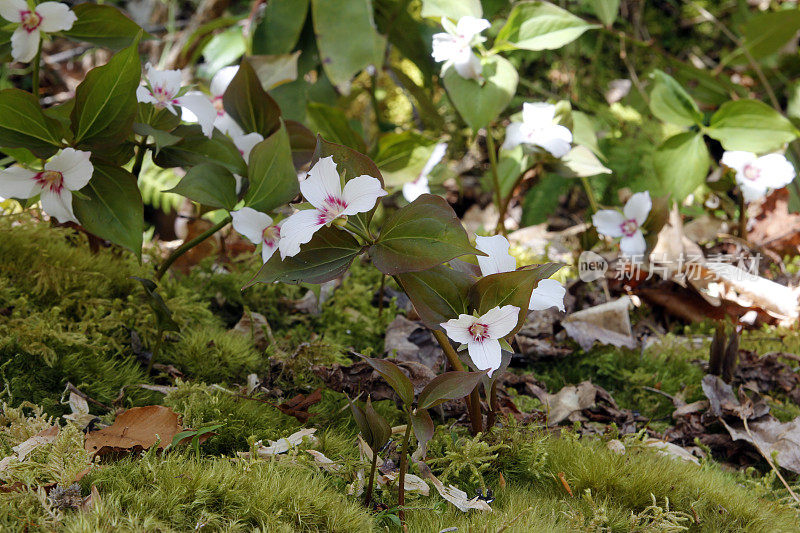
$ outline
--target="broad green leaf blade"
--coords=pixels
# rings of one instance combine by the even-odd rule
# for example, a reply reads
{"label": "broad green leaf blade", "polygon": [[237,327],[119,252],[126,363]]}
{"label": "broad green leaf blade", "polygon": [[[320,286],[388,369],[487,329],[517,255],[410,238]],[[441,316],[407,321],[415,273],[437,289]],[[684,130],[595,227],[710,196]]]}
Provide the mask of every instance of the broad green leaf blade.
{"label": "broad green leaf blade", "polygon": [[245,197],[245,205],[262,212],[267,212],[290,201],[299,194],[299,185],[295,168],[293,163],[289,137],[283,123],[277,132],[255,146],[251,152],[248,170],[249,188]]}
{"label": "broad green leaf blade", "polygon": [[435,432],[434,424],[428,411],[424,409],[417,408],[411,416],[414,433],[420,447],[424,447],[433,437]]}
{"label": "broad green leaf blade", "polygon": [[295,168],[298,171],[304,168],[311,160],[315,151],[317,142],[316,136],[307,128],[301,123],[291,120],[286,120],[284,124],[287,131],[292,152],[292,157]]}
{"label": "broad green leaf blade", "polygon": [[156,146],[155,153],[157,154],[165,147],[174,145],[181,141],[181,138],[166,131],[154,128],[150,124],[135,122],[133,126],[134,133],[144,136],[150,137]]}
{"label": "broad green leaf blade", "polygon": [[172,317],[172,312],[167,305],[159,293],[156,283],[151,280],[134,276],[131,278],[140,282],[144,289],[147,295],[149,304],[155,313],[158,327],[163,331],[180,331],[179,327]]}
{"label": "broad green leaf blade", "polygon": [[446,321],[468,312],[468,292],[476,278],[464,272],[455,270],[446,265],[440,265],[429,270],[399,274],[396,279],[410,299],[422,321],[430,328],[436,328]]}
{"label": "broad green leaf blade", "polygon": [[285,54],[291,52],[297,43],[308,13],[309,0],[269,0],[264,7],[263,16],[253,32],[253,54]]}
{"label": "broad green leaf blade", "polygon": [[26,148],[39,157],[47,158],[55,154],[61,143],[61,133],[65,129],[59,121],[44,114],[36,98],[32,94],[15,88],[0,91],[0,147],[9,148]]}
{"label": "broad green leaf blade", "polygon": [[0,28],[0,62],[9,62],[13,61],[11,54],[12,45],[11,44],[11,40],[12,32]]}
{"label": "broad green leaf blade", "polygon": [[379,373],[398,395],[407,408],[412,406],[414,399],[414,390],[412,382],[406,374],[395,364],[390,361],[383,359],[376,359],[361,356],[369,365]]}
{"label": "broad green leaf blade", "polygon": [[177,127],[171,134],[183,138],[178,143],[165,147],[154,157],[154,161],[163,168],[182,167],[190,167],[211,161],[223,166],[235,174],[243,176],[247,174],[247,167],[239,151],[228,136],[215,129],[211,139],[207,138],[198,125],[185,125]]}
{"label": "broad green leaf blade", "polygon": [[462,398],[470,394],[480,382],[482,378],[486,375],[486,371],[480,372],[452,371],[439,375],[428,383],[420,393],[418,400],[418,408],[423,409],[429,409],[447,401]]}
{"label": "broad green leaf blade", "polygon": [[238,25],[234,25],[213,36],[205,45],[202,49],[202,54],[209,72],[215,72],[241,58],[247,52],[247,44],[245,36],[241,29]]}
{"label": "broad green leaf blade", "polygon": [[351,79],[359,72],[368,66],[373,66],[377,69],[381,69],[387,39],[378,33],[373,18],[372,0],[311,0],[313,21],[321,63],[325,72],[332,83],[343,93],[349,93]]}
{"label": "broad green leaf blade", "polygon": [[386,419],[379,414],[374,408],[370,399],[368,396],[364,411],[365,417],[371,431],[372,437],[372,442],[368,441],[368,443],[374,452],[378,452],[388,441],[391,436],[392,430]]}
{"label": "broad green leaf blade", "polygon": [[516,271],[494,274],[483,277],[469,289],[469,298],[470,308],[481,315],[498,306],[513,305],[520,308],[520,318],[517,326],[506,338],[511,338],[522,325],[527,314],[532,292],[540,280],[548,278],[557,272],[564,265],[557,263],[546,263],[546,264],[524,267]]}
{"label": "broad green leaf blade", "polygon": [[81,225],[89,232],[133,251],[137,256],[141,258],[142,238],[144,227],[143,203],[136,179],[132,174],[121,168],[109,166],[93,161],[94,173],[88,184],[80,191],[83,198],[77,195],[73,196],[73,210]]}
{"label": "broad green leaf blade", "polygon": [[266,138],[279,129],[281,112],[279,106],[269,94],[263,88],[257,74],[248,59],[243,59],[237,72],[223,96],[223,105],[225,109],[231,116],[247,133],[256,132]]}
{"label": "broad green leaf blade", "polygon": [[362,251],[361,245],[347,232],[338,228],[330,227],[322,227],[314,235],[310,242],[302,246],[301,250],[297,255],[281,260],[280,254],[276,253],[264,264],[256,275],[244,288],[249,287],[256,283],[272,283],[277,281],[294,284],[303,283],[319,284],[336,278],[346,272],[352,262]]}
{"label": "broad green leaf blade", "polygon": [[720,141],[725,150],[740,150],[761,153],[780,149],[786,143],[793,141],[797,136],[797,130],[790,121],[768,105],[756,100],[738,100],[725,103],[712,117],[708,128],[705,133],[709,136]]}
{"label": "broad green leaf blade", "polygon": [[469,238],[460,221],[446,200],[438,196],[427,194],[423,194],[412,203],[398,210],[384,222],[378,241],[369,249],[373,264],[381,272],[389,275],[426,270],[462,255],[471,254],[480,254],[470,243]]}
{"label": "broad green leaf blade", "polygon": [[382,173],[387,186],[399,186],[407,182],[415,180],[423,169],[433,150],[436,141],[412,130],[408,130],[398,133],[392,132],[381,136],[378,142],[378,147],[375,162]]}
{"label": "broad green leaf blade", "polygon": [[679,202],[705,182],[711,162],[710,156],[702,135],[694,132],[685,132],[671,137],[659,146],[654,153],[654,167],[665,191],[671,193],[672,199]]}
{"label": "broad green leaf blade", "polygon": [[[113,50],[119,50],[129,46],[136,41],[142,29],[132,20],[125,15],[117,8],[110,5],[103,5],[88,3],[76,4],[72,9],[77,18],[71,29],[62,32],[63,35],[75,41],[86,42],[99,46],[109,48]],[[152,37],[144,32],[143,37],[147,38]]]}
{"label": "broad green leaf blade", "polygon": [[[522,144],[510,150],[501,149],[499,155],[497,171],[498,173],[498,181],[500,186],[501,198],[507,198],[512,192],[520,177],[528,167],[529,163],[529,157],[524,150]],[[483,183],[487,190],[493,190],[494,186],[492,170],[488,168],[483,177]]]}
{"label": "broad green leaf blade", "polygon": [[612,26],[618,15],[620,3],[620,0],[593,0],[592,5],[597,16],[604,25],[608,27]]}
{"label": "broad green leaf blade", "polygon": [[517,4],[512,10],[505,25],[501,29],[496,40],[495,48],[517,48],[535,51],[542,50],[557,49],[575,40],[587,30],[599,27],[589,23],[561,8],[548,2],[537,1]]}
{"label": "broad green leaf blade", "polygon": [[131,46],[114,55],[106,65],[95,68],[88,72],[82,83],[76,88],[75,105],[71,114],[71,126],[77,147],[102,148],[116,146],[132,134],[132,126],[138,111],[136,90],[140,82],[141,68],[138,51],[138,37]]}
{"label": "broad green leaf blade", "polygon": [[474,80],[461,77],[453,68],[447,70],[443,81],[449,97],[456,109],[467,124],[475,131],[486,126],[500,115],[507,106],[515,94],[518,81],[517,69],[508,60],[496,55],[482,59],[482,74],[485,80],[483,86]]}
{"label": "broad green leaf blade", "polygon": [[249,60],[255,71],[262,85],[267,91],[285,83],[289,83],[297,79],[298,75],[298,60],[301,54],[301,50],[291,54],[250,56]]}
{"label": "broad green leaf blade", "polygon": [[427,18],[437,18],[446,17],[456,21],[464,16],[472,16],[477,18],[481,18],[483,14],[482,6],[480,0],[422,0],[422,7],[421,16]]}
{"label": "broad green leaf blade", "polygon": [[237,202],[236,187],[236,180],[229,170],[215,163],[204,163],[191,168],[174,188],[163,192],[168,192],[181,195],[194,201],[207,206],[232,210]]}
{"label": "broad green leaf blade", "polygon": [[754,59],[758,60],[776,53],[788,43],[797,33],[800,28],[800,10],[796,9],[782,9],[778,11],[761,13],[748,20],[744,27],[744,45]]}
{"label": "broad green leaf blade", "polygon": [[650,110],[660,120],[681,126],[688,127],[695,125],[702,126],[703,115],[692,98],[675,79],[660,70],[655,70],[651,76],[654,81],[653,87],[650,93]]}
{"label": "broad green leaf blade", "polygon": [[591,118],[586,114],[582,112],[573,110],[571,114],[573,123],[572,129],[573,137],[573,144],[585,146],[599,157],[604,158],[599,146],[597,138],[596,130]]}
{"label": "broad green leaf blade", "polygon": [[336,143],[344,145],[362,153],[366,151],[366,145],[362,137],[351,127],[347,118],[343,111],[339,108],[315,102],[309,102],[307,109],[307,117],[314,129],[324,138]]}

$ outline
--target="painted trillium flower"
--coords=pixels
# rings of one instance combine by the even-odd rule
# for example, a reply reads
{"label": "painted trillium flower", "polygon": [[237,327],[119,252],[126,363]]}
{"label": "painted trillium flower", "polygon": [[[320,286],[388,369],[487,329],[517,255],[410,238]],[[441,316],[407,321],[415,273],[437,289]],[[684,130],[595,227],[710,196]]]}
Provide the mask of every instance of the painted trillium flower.
{"label": "painted trillium flower", "polygon": [[434,34],[432,42],[432,56],[436,62],[443,62],[442,75],[452,66],[461,77],[483,81],[481,60],[472,50],[473,46],[485,42],[486,38],[479,34],[491,26],[488,20],[480,19],[470,16],[464,16],[459,19],[455,26],[446,16],[441,19],[441,23],[446,32]]}
{"label": "painted trillium flower", "polygon": [[230,212],[232,219],[232,224],[234,229],[256,245],[262,244],[262,259],[265,264],[268,261],[277,249],[281,231],[280,224],[273,224],[273,219],[268,215],[248,207],[243,207],[242,209]]}
{"label": "painted trillium flower", "polygon": [[554,157],[561,158],[569,152],[573,137],[569,129],[555,122],[555,105],[541,102],[537,103],[523,103],[522,122],[513,122],[507,127],[506,138],[502,146],[506,150],[512,149],[521,144],[529,146],[537,146],[551,153]]}
{"label": "painted trillium flower", "polygon": [[0,196],[28,199],[39,194],[43,210],[61,223],[72,221],[78,223],[72,208],[72,192],[81,189],[90,181],[93,173],[93,166],[90,160],[91,153],[70,148],[65,148],[50,159],[41,171],[30,170],[16,165],[0,170]]}
{"label": "painted trillium flower", "polygon": [[215,108],[206,96],[198,92],[182,94],[182,76],[180,70],[171,70],[161,71],[148,64],[145,85],[138,86],[136,94],[139,103],[149,103],[160,109],[166,108],[172,113],[178,115],[175,109],[176,105],[188,110],[195,116],[202,129],[204,135],[210,138],[213,134],[214,124],[217,114]]}
{"label": "painted trillium flower", "polygon": [[460,314],[458,319],[453,319],[441,324],[450,339],[461,344],[466,344],[470,358],[479,370],[489,370],[489,376],[502,365],[502,349],[499,341],[511,332],[517,324],[520,309],[512,304],[501,307],[495,307],[480,317],[464,314]]}
{"label": "painted trillium flower", "polygon": [[67,4],[49,1],[36,5],[32,10],[25,0],[0,0],[0,16],[10,22],[18,25],[11,36],[12,52],[13,59],[20,62],[29,62],[34,59],[39,48],[41,37],[41,32],[49,33],[67,30],[71,29],[77,17]]}
{"label": "painted trillium flower", "polygon": [[414,202],[420,195],[430,193],[428,180],[428,176],[445,155],[447,148],[447,143],[439,143],[434,148],[429,158],[415,181],[403,184],[402,193],[404,197],[408,202]]}
{"label": "painted trillium flower", "polygon": [[735,171],[735,179],[741,190],[746,202],[753,202],[765,196],[769,189],[779,189],[789,184],[795,177],[795,170],[793,166],[783,155],[775,153],[759,157],[753,153],[742,151],[725,151],[721,159],[722,163]]}
{"label": "painted trillium flower", "polygon": [[[215,111],[214,126],[223,133],[232,137],[240,136],[244,134],[243,130],[225,110],[223,104],[223,96],[232,80],[238,72],[239,66],[229,66],[221,69],[212,77],[210,84],[210,97],[198,91],[193,91],[187,94],[197,95],[209,100]],[[198,123],[199,119],[196,114],[189,109],[183,107],[183,121]]]}
{"label": "painted trillium flower", "polygon": [[331,155],[321,159],[310,169],[306,178],[300,182],[300,190],[304,198],[312,205],[314,209],[305,209],[296,212],[286,219],[282,225],[279,247],[282,259],[296,255],[300,250],[300,246],[310,241],[316,231],[336,220],[371,210],[379,198],[387,194],[377,178],[365,174],[346,181],[344,188]]}
{"label": "painted trillium flower", "polygon": [[593,215],[592,222],[600,234],[613,238],[621,237],[620,248],[623,254],[627,256],[643,255],[646,250],[646,243],[642,232],[640,228],[647,218],[652,207],[652,202],[648,191],[632,194],[624,207],[622,213],[616,210],[601,210]]}
{"label": "painted trillium flower", "polygon": [[[484,252],[488,256],[477,256],[478,261],[482,276],[513,271],[516,269],[516,260],[509,252],[510,244],[502,234],[489,237],[476,236],[476,247],[479,251]],[[542,311],[556,306],[561,312],[565,311],[564,300],[566,290],[562,284],[552,279],[541,279],[532,292],[528,310]]]}
{"label": "painted trillium flower", "polygon": [[[261,134],[254,132],[254,133],[234,135],[232,139],[234,144],[237,148],[244,159],[245,163],[249,164],[249,159],[252,149],[259,143],[265,139]],[[239,194],[241,190],[242,177],[237,174],[233,174],[236,181],[236,193]]]}

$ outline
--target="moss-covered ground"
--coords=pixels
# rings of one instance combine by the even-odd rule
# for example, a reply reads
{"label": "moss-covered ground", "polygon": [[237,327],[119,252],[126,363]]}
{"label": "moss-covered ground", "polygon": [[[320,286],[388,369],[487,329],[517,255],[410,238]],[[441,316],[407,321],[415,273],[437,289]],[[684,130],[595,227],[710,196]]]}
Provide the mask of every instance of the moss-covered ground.
{"label": "moss-covered ground", "polygon": [[[202,263],[187,276],[166,277],[159,288],[182,331],[168,334],[157,362],[172,365],[184,375],[176,382],[165,373],[148,375],[136,351],[153,349],[156,326],[142,287],[131,276],[151,277],[153,268],[113,249],[91,253],[83,237],[22,218],[0,217],[0,396],[0,458],[12,454],[12,448],[56,421],[64,428],[55,442],[37,448],[29,459],[0,474],[7,486],[17,482],[31,488],[0,493],[0,528],[4,531],[397,531],[395,495],[391,488],[380,488],[376,496],[382,510],[368,509],[347,490],[362,465],[356,445],[356,432],[342,394],[326,390],[307,425],[316,427],[318,440],[273,460],[241,459],[255,441],[283,438],[303,426],[271,405],[232,394],[250,374],[267,375],[271,358],[283,359],[292,372],[276,377],[285,397],[319,387],[309,365],[348,361],[348,350],[377,354],[382,351],[384,329],[398,311],[389,306],[380,317],[372,300],[380,279],[369,269],[358,267],[325,301],[317,313],[297,312],[295,303],[306,295],[308,288],[265,284],[241,291],[255,269],[257,258],[241,257],[228,264],[229,274]],[[428,497],[410,495],[408,520],[410,531],[620,531],[797,531],[800,518],[773,477],[760,471],[732,472],[710,459],[695,465],[659,455],[642,443],[643,435],[583,437],[568,429],[557,433],[508,421],[481,438],[471,438],[465,429],[443,420],[429,448],[428,462],[438,477],[474,495],[478,489],[494,491],[493,513],[462,513],[432,490]],[[673,407],[669,399],[648,389],[681,395],[688,402],[702,398],[700,361],[707,359],[707,342],[683,334],[668,336],[641,352],[601,347],[557,362],[541,362],[521,371],[532,372],[552,390],[588,379],[607,389],[622,407],[637,410],[656,428],[667,427]],[[102,405],[125,407],[162,403],[180,413],[187,427],[221,426],[196,454],[184,446],[159,454],[151,452],[93,466],[78,482],[83,497],[95,486],[101,499],[88,510],[61,509],[41,488],[56,482],[66,487],[91,463],[82,448],[80,433],[59,417],[70,411],[63,395],[68,382]],[[270,325],[271,341],[260,351],[248,336],[230,330],[245,310],[262,314]],[[761,351],[796,349],[800,341],[789,332],[759,331],[744,337],[743,346]],[[312,447],[342,466],[336,474],[320,470],[303,448]],[[392,402],[380,401],[376,408],[396,423],[399,414]],[[139,383],[177,386],[169,395],[139,388]],[[606,441],[619,436],[627,449],[624,456],[610,450]],[[109,423],[112,411],[91,403],[91,411]],[[142,350],[132,347],[131,330],[142,340]],[[536,400],[519,396],[518,405],[535,405]]]}

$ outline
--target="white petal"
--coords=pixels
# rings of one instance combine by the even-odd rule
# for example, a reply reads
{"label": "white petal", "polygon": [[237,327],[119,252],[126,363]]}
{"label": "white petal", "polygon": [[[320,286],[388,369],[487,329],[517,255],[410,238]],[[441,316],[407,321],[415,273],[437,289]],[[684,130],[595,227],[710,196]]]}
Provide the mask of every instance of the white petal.
{"label": "white petal", "polygon": [[482,81],[482,68],[481,59],[474,53],[470,51],[470,53],[466,54],[464,60],[456,59],[453,61],[453,65],[458,74],[465,79],[473,79],[477,81]]}
{"label": "white petal", "polygon": [[448,337],[454,341],[461,344],[466,344],[473,341],[473,337],[469,332],[469,328],[478,320],[473,316],[465,314],[460,314],[458,319],[451,319],[444,323],[440,324],[447,334]]}
{"label": "white petal", "polygon": [[0,17],[10,22],[19,23],[22,21],[21,13],[29,10],[27,3],[23,0],[0,0]]}
{"label": "white petal", "polygon": [[412,182],[405,183],[402,188],[402,193],[404,197],[409,203],[415,201],[420,195],[430,193],[430,190],[427,178],[421,177]]}
{"label": "white petal", "polygon": [[510,245],[507,239],[501,235],[496,235],[489,237],[484,237],[480,236],[476,237],[476,249],[489,255],[487,256],[477,256],[478,263],[483,276],[505,272],[510,272],[516,270],[516,259],[509,252]]}
{"label": "white petal", "polygon": [[85,186],[90,180],[92,176],[94,168],[90,160],[91,153],[86,151],[82,151],[71,148],[65,148],[44,165],[44,169],[57,171],[62,173],[64,186],[69,190],[79,190]]}
{"label": "white petal", "polygon": [[461,48],[457,39],[453,36],[447,33],[438,33],[433,35],[432,40],[432,56],[435,62],[444,62],[450,60],[459,55]]}
{"label": "white petal", "polygon": [[652,202],[648,191],[634,193],[629,199],[623,209],[624,214],[626,219],[635,219],[637,223],[640,227],[646,220],[652,207]]}
{"label": "white petal", "polygon": [[498,369],[502,363],[502,352],[499,341],[494,339],[487,339],[483,341],[476,341],[472,340],[467,344],[469,355],[472,361],[479,370],[489,370],[488,375],[490,378],[494,371]]}
{"label": "white petal", "polygon": [[430,156],[425,165],[421,171],[419,176],[427,178],[430,173],[439,163],[443,158],[446,152],[448,145],[447,143],[438,143],[434,148]]}
{"label": "white petal", "polygon": [[234,135],[232,138],[235,145],[239,150],[244,160],[249,163],[249,159],[251,151],[256,145],[264,140],[263,136],[256,132],[240,135]]}
{"label": "white petal", "polygon": [[766,195],[768,188],[767,186],[759,182],[745,179],[739,182],[739,187],[744,197],[745,202],[748,203],[754,202],[762,198]]}
{"label": "white petal", "polygon": [[721,163],[732,169],[738,173],[742,172],[742,171],[746,165],[754,163],[758,159],[756,155],[750,152],[742,151],[725,151],[721,159]]}
{"label": "white petal", "polygon": [[222,114],[218,113],[214,123],[215,127],[223,133],[230,136],[243,135],[244,131],[227,112],[223,112]]}
{"label": "white petal", "polygon": [[73,11],[71,11],[68,5],[58,2],[47,1],[37,5],[35,9],[36,13],[41,17],[41,22],[39,28],[42,31],[50,33],[60,31],[65,31],[71,29],[77,17]]}
{"label": "white petal", "polygon": [[200,124],[203,134],[210,138],[213,133],[215,121],[217,117],[217,112],[213,105],[207,96],[199,92],[190,92],[178,98],[177,103],[183,108],[189,109],[197,118],[197,122]]}
{"label": "white petal", "polygon": [[522,112],[523,122],[537,128],[543,128],[554,123],[556,109],[554,105],[543,102],[537,102],[533,103],[524,103]]}
{"label": "white petal", "polygon": [[380,182],[377,178],[366,175],[361,175],[346,182],[342,193],[342,197],[347,207],[341,213],[348,216],[369,211],[375,206],[376,202],[379,198],[388,194],[381,186]]}
{"label": "white petal", "polygon": [[314,207],[321,208],[325,207],[325,200],[330,197],[335,198],[342,198],[342,193],[341,182],[332,156],[322,158],[309,170],[307,178],[300,183],[300,187],[303,197],[311,203]]}
{"label": "white petal", "polygon": [[239,174],[234,174],[235,184],[235,191],[238,196],[241,192],[243,180],[242,176],[238,175]]}
{"label": "white petal", "polygon": [[556,280],[548,279],[539,280],[538,286],[532,292],[529,309],[539,311],[555,307],[561,311],[565,311],[564,300],[566,290],[564,286]]}
{"label": "white petal", "polygon": [[262,260],[264,264],[273,256],[275,252],[278,248],[278,245],[274,243],[270,245],[262,242]]}
{"label": "white petal", "polygon": [[42,209],[51,217],[55,218],[61,223],[71,222],[80,223],[75,216],[72,207],[72,195],[70,191],[66,189],[62,189],[61,193],[57,194],[49,191],[42,191],[41,198]]}
{"label": "white petal", "polygon": [[781,188],[789,184],[795,177],[795,170],[792,164],[782,154],[769,154],[761,157],[755,162],[760,171],[759,181],[768,187],[776,189]]}
{"label": "white petal", "polygon": [[257,245],[262,243],[263,235],[263,231],[267,228],[272,225],[272,218],[266,214],[255,210],[249,207],[243,207],[242,209],[231,212],[232,222],[233,228],[253,243]]}
{"label": "white petal", "polygon": [[300,250],[300,245],[304,244],[310,241],[316,231],[324,225],[324,220],[321,224],[319,212],[315,209],[298,211],[285,220],[281,226],[281,237],[278,245],[282,259],[296,255]]}
{"label": "white petal", "polygon": [[215,97],[223,96],[229,85],[232,80],[238,72],[239,66],[229,66],[221,69],[214,75],[210,83],[210,92]]}
{"label": "white petal", "polygon": [[637,230],[631,237],[623,236],[620,242],[620,249],[623,255],[628,256],[639,256],[644,254],[646,250],[646,243],[643,235],[641,231]]}
{"label": "white petal", "polygon": [[490,27],[491,23],[487,19],[482,19],[467,15],[460,18],[457,23],[456,28],[456,32],[462,37],[469,41],[471,39]]}
{"label": "white petal", "polygon": [[7,198],[11,198],[26,199],[36,195],[40,191],[35,178],[37,173],[17,165],[0,170],[0,196]]}
{"label": "white petal", "polygon": [[477,320],[488,327],[488,334],[490,338],[495,339],[503,338],[507,335],[517,326],[518,323],[520,308],[512,305],[508,305],[501,307],[496,307],[490,310]]}
{"label": "white petal", "polygon": [[598,232],[598,233],[614,238],[619,237],[623,234],[621,225],[625,220],[624,216],[619,212],[615,210],[600,210],[592,216],[592,222]]}
{"label": "white petal", "polygon": [[144,103],[157,104],[158,100],[153,96],[148,88],[144,85],[140,85],[136,90],[137,102]]}
{"label": "white petal", "polygon": [[37,53],[40,40],[40,33],[38,29],[31,32],[30,33],[21,26],[13,32],[11,39],[12,47],[12,56],[16,61],[23,62],[29,62],[33,60]]}
{"label": "white petal", "polygon": [[180,70],[158,70],[148,63],[147,68],[147,77],[152,87],[161,87],[165,93],[169,95],[169,99],[173,98],[180,92],[182,85],[182,75]]}
{"label": "white petal", "polygon": [[572,136],[568,129],[562,126],[554,125],[552,127],[536,132],[528,138],[527,143],[534,145],[539,146],[547,151],[557,158],[563,157],[570,151]]}
{"label": "white petal", "polygon": [[523,124],[519,122],[511,122],[506,130],[506,136],[502,148],[506,150],[510,150],[525,142],[526,136],[525,132],[523,130]]}

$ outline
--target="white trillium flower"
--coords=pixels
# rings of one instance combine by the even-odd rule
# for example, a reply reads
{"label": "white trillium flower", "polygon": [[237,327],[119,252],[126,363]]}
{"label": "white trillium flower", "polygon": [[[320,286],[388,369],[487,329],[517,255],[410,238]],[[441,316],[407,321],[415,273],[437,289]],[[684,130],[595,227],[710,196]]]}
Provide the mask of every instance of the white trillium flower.
{"label": "white trillium flower", "polygon": [[593,215],[592,222],[600,234],[613,238],[621,237],[620,248],[623,254],[627,256],[643,255],[646,250],[646,243],[640,227],[646,220],[652,207],[652,202],[648,191],[632,194],[624,207],[622,213],[616,210],[601,210]]}
{"label": "white trillium flower", "polygon": [[430,173],[443,158],[447,149],[447,143],[439,143],[434,148],[429,158],[415,181],[403,184],[402,193],[404,197],[409,203],[414,201],[423,194],[430,193],[428,178]]}
{"label": "white trillium flower", "polygon": [[[232,80],[238,72],[239,66],[229,66],[221,69],[214,75],[210,83],[210,97],[202,93],[196,91],[188,94],[197,94],[208,100],[214,108],[216,114],[213,125],[223,133],[232,137],[243,135],[244,131],[236,122],[225,110],[223,104],[223,97],[228,87]],[[183,120],[190,122],[199,122],[198,117],[189,109],[183,108]]]}
{"label": "white trillium flower", "polygon": [[[252,149],[259,143],[265,139],[261,134],[254,132],[254,133],[234,135],[232,139],[234,144],[237,148],[245,161],[249,166],[249,159]],[[236,193],[239,194],[241,190],[242,178],[239,174],[233,174],[236,181]]]}
{"label": "white trillium flower", "polygon": [[72,192],[81,189],[90,181],[93,173],[93,166],[90,160],[91,153],[70,148],[65,148],[50,159],[41,171],[30,170],[16,165],[0,170],[0,195],[22,199],[28,199],[39,194],[43,210],[61,223],[72,221],[78,223],[72,208]]}
{"label": "white trillium flower", "polygon": [[479,34],[491,26],[488,20],[476,18],[471,16],[464,16],[459,19],[455,26],[448,18],[441,18],[441,23],[446,32],[434,34],[432,42],[432,56],[436,62],[443,62],[442,75],[452,66],[461,77],[483,81],[481,59],[471,49],[487,39]]}
{"label": "white trillium flower", "polygon": [[273,224],[273,219],[268,215],[248,207],[243,207],[242,209],[230,212],[232,219],[232,224],[234,229],[256,245],[262,244],[262,259],[265,264],[270,259],[278,247],[281,231],[280,224]]}
{"label": "white trillium flower", "polygon": [[573,138],[569,129],[555,122],[555,105],[541,102],[537,103],[523,103],[522,122],[511,122],[506,131],[506,138],[502,146],[503,149],[509,150],[521,144],[531,146],[537,146],[551,153],[554,157],[561,158],[570,151]]}
{"label": "white trillium flower", "polygon": [[180,95],[182,87],[182,76],[180,70],[172,70],[160,71],[148,63],[147,67],[146,85],[139,86],[136,93],[138,102],[143,103],[149,103],[160,109],[167,109],[172,113],[178,115],[174,106],[180,106],[182,110],[189,110],[200,125],[204,135],[210,138],[213,134],[214,124],[217,113],[211,102],[204,94],[197,92],[192,92]]}
{"label": "white trillium flower", "polygon": [[501,307],[496,307],[479,317],[465,314],[461,314],[458,319],[453,319],[441,324],[450,339],[461,344],[466,344],[470,358],[479,370],[489,370],[489,376],[502,365],[502,350],[499,340],[508,335],[517,325],[520,309],[512,304]]}
{"label": "white trillium flower", "polygon": [[[476,247],[479,251],[484,252],[488,256],[477,256],[478,262],[482,276],[513,271],[516,269],[516,260],[509,252],[510,244],[502,234],[489,237],[476,236]],[[528,310],[542,311],[556,306],[561,312],[565,311],[564,300],[566,290],[562,284],[555,280],[542,278],[532,292]]]}
{"label": "white trillium flower", "polygon": [[721,160],[723,164],[735,171],[735,178],[744,196],[746,202],[753,202],[765,196],[768,190],[781,188],[789,184],[795,177],[795,170],[793,166],[783,155],[776,153],[766,155],[759,157],[753,153],[742,151],[725,151]]}
{"label": "white trillium flower", "polygon": [[316,231],[335,220],[371,210],[379,198],[387,194],[377,178],[365,174],[347,181],[343,187],[332,156],[321,159],[310,169],[306,178],[300,182],[300,191],[304,197],[314,208],[297,211],[283,222],[279,247],[282,259],[296,255],[300,250],[300,246],[310,241]]}
{"label": "white trillium flower", "polygon": [[77,17],[67,4],[56,2],[44,2],[35,6],[32,11],[26,0],[0,0],[0,16],[10,22],[19,25],[14,31],[11,37],[13,59],[20,62],[29,62],[34,59],[39,48],[41,37],[41,32],[49,33],[70,30],[77,19]]}

